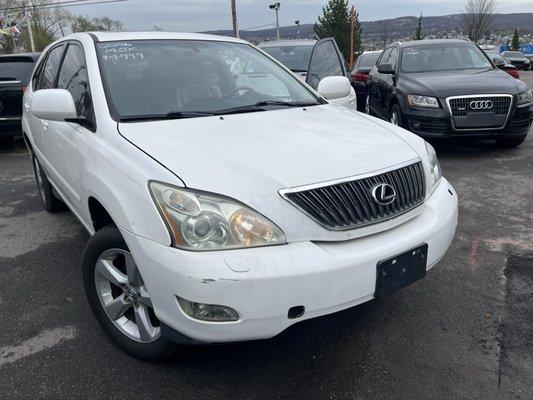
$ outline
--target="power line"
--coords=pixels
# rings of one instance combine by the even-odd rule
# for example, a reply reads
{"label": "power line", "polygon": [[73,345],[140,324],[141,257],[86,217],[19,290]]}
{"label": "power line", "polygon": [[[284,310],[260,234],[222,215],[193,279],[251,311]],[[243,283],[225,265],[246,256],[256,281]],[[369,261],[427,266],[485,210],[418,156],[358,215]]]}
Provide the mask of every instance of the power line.
{"label": "power line", "polygon": [[275,25],[275,23],[270,23],[268,24],[264,24],[266,25],[252,27],[244,29],[239,29],[242,31],[248,31],[256,29],[263,28],[269,26]]}
{"label": "power line", "polygon": [[47,9],[59,7],[60,8],[69,8],[71,7],[88,5],[99,4],[115,3],[119,2],[132,1],[130,0],[102,0],[98,1],[88,0],[68,0],[61,2],[55,2],[32,5],[16,6],[4,8],[0,7],[0,11],[6,12],[7,11],[24,11],[30,9]]}

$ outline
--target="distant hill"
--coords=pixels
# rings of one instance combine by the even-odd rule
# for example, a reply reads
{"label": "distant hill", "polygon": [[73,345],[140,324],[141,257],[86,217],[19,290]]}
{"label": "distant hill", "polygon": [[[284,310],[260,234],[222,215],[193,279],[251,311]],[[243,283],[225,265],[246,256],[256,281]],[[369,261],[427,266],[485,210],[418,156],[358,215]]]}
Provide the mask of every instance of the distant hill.
{"label": "distant hill", "polygon": [[[364,42],[374,41],[381,37],[386,28],[387,35],[392,41],[411,37],[416,28],[418,17],[412,16],[405,16],[392,19],[369,21],[362,21],[362,34]],[[533,34],[533,13],[517,13],[513,14],[495,14],[492,34],[511,34],[517,26],[522,34]],[[442,37],[459,34],[461,30],[461,23],[462,13],[443,16],[423,16],[423,30],[425,35],[432,35]],[[256,42],[275,38],[276,34],[275,29],[267,29],[251,31],[240,31],[240,35],[243,39]],[[281,38],[297,38],[296,26],[280,27]],[[302,38],[314,38],[313,24],[304,24],[300,26]],[[219,30],[206,32],[212,34],[231,36],[232,30]]]}

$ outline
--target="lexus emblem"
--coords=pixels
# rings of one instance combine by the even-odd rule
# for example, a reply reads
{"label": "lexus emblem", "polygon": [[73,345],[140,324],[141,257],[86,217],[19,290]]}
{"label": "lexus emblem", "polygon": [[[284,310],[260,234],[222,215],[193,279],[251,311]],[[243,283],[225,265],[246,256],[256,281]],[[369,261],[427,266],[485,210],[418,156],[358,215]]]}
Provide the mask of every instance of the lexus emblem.
{"label": "lexus emblem", "polygon": [[390,185],[386,183],[382,183],[374,186],[371,193],[372,197],[378,204],[383,205],[388,205],[392,203],[396,198],[396,192],[394,188]]}
{"label": "lexus emblem", "polygon": [[469,105],[471,110],[488,110],[493,108],[493,102],[490,100],[485,100],[481,101],[471,101]]}

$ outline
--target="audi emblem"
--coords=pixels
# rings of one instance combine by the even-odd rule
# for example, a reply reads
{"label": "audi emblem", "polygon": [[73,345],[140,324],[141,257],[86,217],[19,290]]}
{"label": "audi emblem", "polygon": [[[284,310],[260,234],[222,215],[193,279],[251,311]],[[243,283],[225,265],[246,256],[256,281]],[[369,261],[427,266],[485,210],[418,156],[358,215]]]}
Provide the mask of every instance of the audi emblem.
{"label": "audi emblem", "polygon": [[493,108],[493,102],[490,100],[476,100],[478,101],[474,101],[470,102],[469,106],[471,110],[488,110]]}

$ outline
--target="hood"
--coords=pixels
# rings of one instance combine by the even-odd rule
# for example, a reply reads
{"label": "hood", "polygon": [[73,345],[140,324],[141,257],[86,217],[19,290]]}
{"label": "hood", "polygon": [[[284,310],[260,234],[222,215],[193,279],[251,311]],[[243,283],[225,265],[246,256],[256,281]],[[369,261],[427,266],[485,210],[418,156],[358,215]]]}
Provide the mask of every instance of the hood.
{"label": "hood", "polygon": [[240,114],[176,120],[129,123],[120,123],[118,129],[124,137],[175,174],[189,187],[227,195],[249,204],[257,202],[257,196],[278,196],[279,189],[331,180],[380,170],[419,157],[417,153],[405,139],[360,113],[333,105],[322,105],[305,108],[295,108]]}
{"label": "hood", "polygon": [[443,71],[428,73],[403,74],[401,80],[402,89],[407,93],[423,95],[428,95],[442,98],[460,95],[489,94],[516,94],[523,90],[527,89],[526,85],[518,81],[503,71],[497,69],[480,71],[471,70],[444,72]]}

